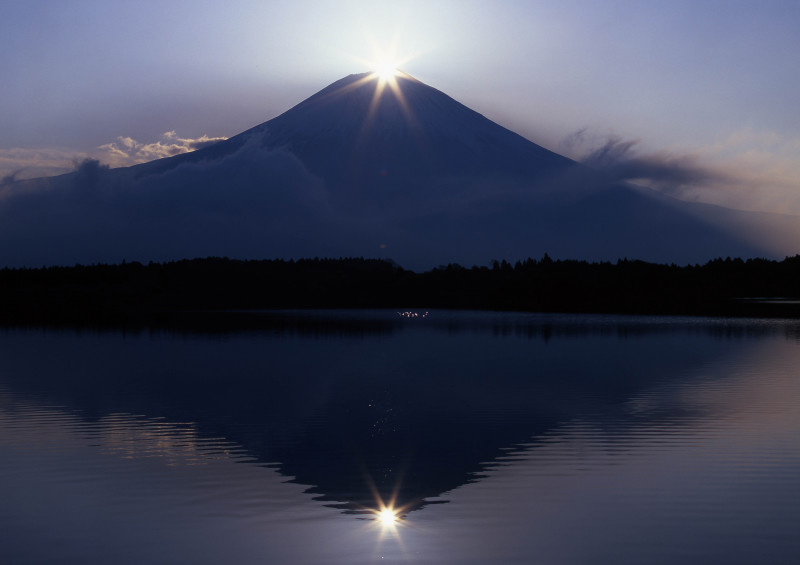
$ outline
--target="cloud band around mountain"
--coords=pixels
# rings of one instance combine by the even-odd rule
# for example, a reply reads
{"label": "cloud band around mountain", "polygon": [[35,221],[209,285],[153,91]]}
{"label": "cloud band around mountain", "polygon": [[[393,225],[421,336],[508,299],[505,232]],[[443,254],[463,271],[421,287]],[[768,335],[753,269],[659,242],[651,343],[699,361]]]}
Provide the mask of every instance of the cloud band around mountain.
{"label": "cloud band around mountain", "polygon": [[608,183],[631,182],[644,185],[677,198],[714,204],[745,210],[800,214],[800,139],[784,136],[774,132],[758,132],[745,130],[732,134],[713,146],[692,148],[679,152],[665,150],[643,154],[638,151],[641,142],[637,139],[627,139],[614,135],[599,137],[592,135],[587,128],[581,128],[565,137],[559,145],[561,149],[576,156],[578,160],[602,174]]}
{"label": "cloud band around mountain", "polygon": [[163,133],[160,140],[148,143],[143,143],[127,136],[119,136],[115,142],[104,144],[98,147],[100,160],[112,167],[128,166],[198,150],[211,144],[227,139],[226,137],[210,137],[205,134],[197,138],[187,138],[179,137],[175,131],[168,131]]}
{"label": "cloud band around mountain", "polygon": [[169,131],[162,134],[159,140],[152,142],[140,142],[128,136],[119,136],[116,141],[100,145],[93,151],[77,151],[60,148],[47,147],[39,148],[18,148],[0,149],[0,179],[6,184],[12,180],[54,176],[70,172],[76,169],[76,166],[88,158],[95,159],[113,168],[129,166],[196,150],[225,139],[227,137],[203,135],[197,138],[181,137],[174,131]]}

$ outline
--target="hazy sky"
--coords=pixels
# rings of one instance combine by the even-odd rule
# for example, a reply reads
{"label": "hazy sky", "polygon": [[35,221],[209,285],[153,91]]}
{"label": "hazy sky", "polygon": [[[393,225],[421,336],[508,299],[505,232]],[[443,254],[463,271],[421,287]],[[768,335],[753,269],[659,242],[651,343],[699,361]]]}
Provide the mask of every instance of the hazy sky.
{"label": "hazy sky", "polygon": [[35,176],[70,170],[73,161],[90,155],[114,166],[192,147],[200,137],[227,137],[275,116],[342,76],[368,70],[381,51],[397,51],[403,70],[533,141],[574,158],[582,158],[602,146],[610,158],[643,158],[712,172],[700,183],[672,186],[683,198],[697,198],[744,207],[800,213],[800,32],[800,1],[735,1],[427,1],[423,2],[231,1],[5,0],[0,6],[0,175]]}

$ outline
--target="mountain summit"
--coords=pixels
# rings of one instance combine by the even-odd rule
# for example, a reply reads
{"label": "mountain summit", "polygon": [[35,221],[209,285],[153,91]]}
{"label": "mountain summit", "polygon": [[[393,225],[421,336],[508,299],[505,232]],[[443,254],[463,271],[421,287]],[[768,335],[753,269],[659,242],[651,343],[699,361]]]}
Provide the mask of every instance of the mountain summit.
{"label": "mountain summit", "polygon": [[300,158],[314,172],[338,187],[352,182],[363,183],[377,190],[387,186],[397,189],[409,188],[408,183],[423,184],[434,178],[453,176],[520,177],[537,176],[569,166],[568,160],[545,149],[500,126],[435,89],[405,74],[400,74],[384,85],[376,75],[363,74],[349,76],[334,83],[275,119],[244,133],[243,137],[260,135],[268,148],[285,147]]}
{"label": "mountain summit", "polygon": [[[407,268],[422,269],[445,263],[484,264],[493,259],[550,256],[594,260],[615,260],[622,257],[664,262],[702,262],[718,256],[772,256],[797,253],[797,236],[783,225],[797,226],[796,218],[746,213],[673,199],[650,190],[606,180],[603,174],[552,152],[491,121],[439,91],[403,73],[387,79],[366,72],[342,78],[277,117],[230,138],[196,151],[131,167],[110,170],[89,161],[67,176],[11,183],[0,196],[0,265],[16,266],[173,259],[213,255],[243,258],[323,256],[391,257]],[[764,226],[769,225],[774,237],[765,237]]]}
{"label": "mountain summit", "polygon": [[343,193],[380,204],[400,204],[425,192],[433,182],[450,183],[456,179],[485,180],[491,182],[517,180],[524,182],[562,172],[574,163],[493,122],[441,92],[401,72],[387,81],[372,72],[347,76],[333,83],[279,116],[198,153],[194,158],[206,158],[236,151],[247,143],[254,143],[266,149],[288,151],[300,159],[310,172],[324,180],[329,190],[336,195]]}

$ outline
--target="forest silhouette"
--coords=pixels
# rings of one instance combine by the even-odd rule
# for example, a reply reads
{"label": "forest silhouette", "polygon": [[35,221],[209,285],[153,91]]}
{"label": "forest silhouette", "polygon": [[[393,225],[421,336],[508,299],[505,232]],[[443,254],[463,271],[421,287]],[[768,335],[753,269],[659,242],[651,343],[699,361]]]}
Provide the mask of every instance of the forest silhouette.
{"label": "forest silhouette", "polygon": [[800,254],[783,260],[718,258],[702,264],[680,266],[621,259],[614,263],[551,259],[546,253],[540,260],[530,258],[513,264],[505,260],[468,268],[453,263],[420,273],[407,270],[387,260],[357,258],[281,260],[240,260],[225,258],[208,258],[144,264],[136,262],[0,270],[0,322],[8,324],[44,324],[137,325],[170,324],[189,312],[232,310],[348,308],[429,308],[548,312],[783,317],[800,317],[800,305],[791,299],[800,295]]}

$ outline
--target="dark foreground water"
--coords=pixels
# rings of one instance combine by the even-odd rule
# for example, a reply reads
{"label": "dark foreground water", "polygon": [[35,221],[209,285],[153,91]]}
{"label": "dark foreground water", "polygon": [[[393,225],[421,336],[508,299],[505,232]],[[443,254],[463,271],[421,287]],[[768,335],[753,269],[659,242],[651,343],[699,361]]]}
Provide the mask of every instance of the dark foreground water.
{"label": "dark foreground water", "polygon": [[[710,564],[800,564],[800,327],[797,322],[430,312],[408,317],[394,311],[246,315],[246,330],[227,322],[224,331],[99,332],[70,330],[0,330],[0,563],[162,564],[338,563]],[[393,508],[398,520],[385,525],[374,512],[385,505]]]}

